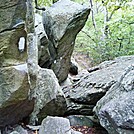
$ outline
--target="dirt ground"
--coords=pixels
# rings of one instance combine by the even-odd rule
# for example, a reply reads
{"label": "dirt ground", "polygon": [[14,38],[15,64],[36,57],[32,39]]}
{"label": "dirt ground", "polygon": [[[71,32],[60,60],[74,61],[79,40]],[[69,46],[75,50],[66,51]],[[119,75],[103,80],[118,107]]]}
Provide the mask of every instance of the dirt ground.
{"label": "dirt ground", "polygon": [[76,61],[77,64],[78,62],[79,68],[84,69],[88,69],[93,66],[92,64],[92,60],[88,55],[80,53],[76,52],[78,53],[74,52],[72,56],[72,59]]}

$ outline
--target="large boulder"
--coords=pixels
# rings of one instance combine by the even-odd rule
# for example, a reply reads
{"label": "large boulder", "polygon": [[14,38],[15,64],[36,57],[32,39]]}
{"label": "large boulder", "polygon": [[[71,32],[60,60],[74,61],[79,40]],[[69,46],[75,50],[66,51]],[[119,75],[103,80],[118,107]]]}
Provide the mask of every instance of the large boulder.
{"label": "large boulder", "polygon": [[31,1],[29,0],[28,1],[24,0],[16,0],[12,1],[11,0],[7,0],[3,1],[0,1],[1,8],[0,9],[0,63],[0,128],[17,123],[27,116],[31,113],[33,109],[34,102],[30,97],[29,99],[30,87],[28,69],[26,62],[27,58],[27,44],[28,46],[27,37],[28,33],[33,31],[30,31],[30,26],[34,23],[29,18],[33,19],[32,16],[31,12],[33,11],[31,7]]}
{"label": "large boulder", "polygon": [[[69,0],[60,0],[52,5],[52,6],[45,11],[43,15],[43,20],[44,28],[48,37],[49,41],[49,46],[48,46],[51,58],[49,62],[49,67],[53,70],[57,77],[59,81],[60,82],[64,81],[67,78],[70,66],[70,59],[74,48],[75,40],[76,36],[83,27],[84,26],[87,19],[90,11],[89,7],[73,2]],[[47,65],[48,63],[48,62],[46,63]]]}
{"label": "large boulder", "polygon": [[7,0],[3,1],[0,1],[1,8],[0,9],[0,66],[7,66],[20,64],[25,62],[27,57],[27,47],[26,38],[27,34],[26,29],[26,20],[27,6],[25,0],[16,0],[14,1]]}
{"label": "large boulder", "polygon": [[32,121],[37,121],[39,123],[48,115],[52,115],[63,116],[66,110],[66,101],[63,93],[60,87],[57,79],[53,71],[49,69],[43,69],[39,67],[38,70],[37,82],[36,87],[34,90],[34,94],[35,102],[34,110],[32,114]]}
{"label": "large boulder", "polygon": [[132,64],[133,64],[134,60],[134,56],[125,56],[123,57],[119,57],[112,61],[106,61],[95,67],[89,70],[90,73],[85,73],[82,78],[81,76],[77,76],[77,79],[74,79],[77,80],[79,80],[73,84],[69,86],[64,87],[63,90],[67,99],[68,108],[66,114],[82,114],[91,115],[93,114],[92,110],[95,105],[96,105],[97,101],[101,99],[113,84],[116,83],[121,76],[125,69]]}
{"label": "large boulder", "polygon": [[28,71],[27,64],[22,64],[24,65],[20,65],[7,67],[0,68],[0,127],[3,127],[10,124],[14,124],[18,122],[29,115],[32,111],[33,109],[34,101],[28,99],[29,92],[30,90],[30,86],[28,80]]}
{"label": "large boulder", "polygon": [[101,100],[99,101],[94,109],[94,110],[100,121],[100,124],[105,128],[106,128],[109,133],[110,134],[133,134],[134,132],[134,66],[130,66],[126,71],[121,77],[119,81],[120,82],[115,83]]}

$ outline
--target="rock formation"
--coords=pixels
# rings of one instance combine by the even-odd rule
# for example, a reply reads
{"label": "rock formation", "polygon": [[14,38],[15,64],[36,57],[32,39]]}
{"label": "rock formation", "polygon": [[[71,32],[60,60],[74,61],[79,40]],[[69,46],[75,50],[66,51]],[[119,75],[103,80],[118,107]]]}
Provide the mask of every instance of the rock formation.
{"label": "rock formation", "polygon": [[[0,15],[1,13],[0,22],[0,126],[1,128],[7,126],[5,125],[9,125],[17,123],[25,117],[26,117],[31,113],[33,109],[34,101],[31,99],[29,99],[30,84],[28,81],[28,68],[26,63],[27,55],[27,35],[30,30],[29,31],[30,23],[30,18],[28,15],[31,11],[30,5],[30,1],[26,4],[25,0],[21,0],[11,1],[8,0],[4,1],[0,1],[1,8],[0,9]],[[26,26],[29,24],[29,27]]]}
{"label": "rock formation", "polygon": [[[0,128],[3,128],[9,125],[15,124],[27,117],[32,113],[31,118],[31,122],[33,123],[36,121],[41,120],[48,115],[63,115],[66,108],[66,103],[63,92],[60,87],[56,77],[52,70],[43,69],[38,66],[38,45],[37,47],[38,42],[37,38],[38,32],[34,33],[34,24],[32,4],[30,0],[26,1],[27,0],[21,0],[11,1],[8,0],[0,2],[2,8],[0,9],[2,17],[0,17],[0,76]],[[41,44],[42,46],[42,38],[40,38]],[[3,13],[7,12],[7,14]]]}
{"label": "rock formation", "polygon": [[[81,134],[78,132],[73,131],[70,127],[69,120],[59,117],[46,117],[49,116],[64,116],[73,114],[77,114],[77,116],[68,116],[72,125],[76,124],[89,126],[94,127],[94,118],[87,118],[81,115],[91,115],[95,114],[101,125],[111,134],[121,133],[122,134],[133,134],[134,130],[134,66],[132,65],[134,62],[134,56],[126,56],[117,58],[111,61],[106,61],[95,67],[83,73],[79,74],[74,78],[70,76],[72,81],[64,87],[65,83],[62,86],[58,85],[66,79],[70,68],[70,72],[76,75],[78,73],[78,69],[75,64],[71,64],[70,58],[73,51],[76,36],[84,25],[88,17],[90,11],[89,7],[75,3],[69,0],[61,0],[55,3],[43,13],[43,24],[42,21],[42,17],[36,13],[35,18],[35,23],[34,25],[33,9],[31,0],[6,0],[4,1],[0,1],[0,74],[0,133],[7,133],[5,127],[16,124],[20,122],[25,118],[30,117],[30,124],[39,124],[43,122],[38,134],[46,133],[55,134],[63,133],[67,132],[69,134]],[[14,133],[28,133],[20,126],[9,132]],[[125,73],[124,72],[126,68],[128,68]],[[82,121],[79,119],[83,118]],[[107,133],[105,130],[103,132]]]}
{"label": "rock formation", "polygon": [[39,66],[40,66],[44,68],[48,68],[50,59],[51,58],[50,55],[48,48],[48,39],[45,31],[43,25],[42,20],[42,16],[36,13],[35,16],[35,31],[37,43],[38,49],[38,58],[39,64],[38,62]]}
{"label": "rock formation", "polygon": [[[27,7],[25,2],[24,0],[20,1],[21,0],[11,1],[7,0],[5,1],[1,1],[0,3],[1,7],[0,10],[1,14],[0,21],[0,66],[2,67],[6,66],[5,67],[12,65],[17,65],[25,62],[26,58],[27,58],[27,54],[26,49],[27,51],[26,44],[26,35],[27,37],[26,28],[26,11]],[[20,43],[24,43],[20,45],[23,45],[24,47],[23,52],[20,52],[19,49],[19,45]],[[21,38],[25,39],[23,40],[25,41],[21,42]],[[5,13],[6,11],[6,15]],[[8,4],[5,4],[6,3]],[[9,8],[10,7],[12,8]]]}
{"label": "rock formation", "polygon": [[109,133],[110,134],[133,134],[134,132],[134,66],[130,66],[126,71],[121,77],[120,80],[113,85],[102,99],[98,101],[96,106],[94,109],[94,110],[100,121],[100,124],[105,128],[106,128]]}
{"label": "rock formation", "polygon": [[[69,0],[61,0],[53,4],[53,6],[49,8],[44,12],[43,16],[43,20],[44,28],[48,37],[49,41],[49,46],[48,46],[51,58],[49,62],[49,66],[54,72],[56,75],[59,81],[60,82],[64,81],[67,78],[70,66],[70,62],[75,42],[75,40],[76,36],[83,27],[84,26],[87,19],[90,11],[89,7],[82,5],[76,3]],[[47,65],[48,63],[48,62],[46,63]],[[43,65],[46,66],[45,64]]]}
{"label": "rock formation", "polygon": [[[29,42],[28,51],[28,58],[27,62],[28,66],[30,81],[30,86],[32,90],[31,90],[30,94],[30,98],[35,98],[34,109],[31,115],[30,121],[32,124],[39,123],[48,115],[55,115],[59,116],[63,115],[66,109],[66,101],[63,93],[60,87],[57,79],[55,75],[51,69],[45,69],[38,66],[38,60],[39,56],[38,49],[38,47],[40,51],[40,48],[46,44],[45,42],[40,42],[45,39],[46,39],[45,32],[43,34],[41,30],[40,30],[42,26],[41,25],[41,23],[37,23],[38,24],[38,29],[35,28],[35,36],[31,35],[29,35],[28,42]],[[40,18],[41,17],[39,15],[38,18]],[[38,21],[40,22],[40,19]]]}
{"label": "rock formation", "polygon": [[[78,75],[75,79],[76,82],[73,84],[69,86],[64,87],[63,90],[67,99],[67,101],[68,109],[66,114],[79,114],[92,115],[93,113],[92,109],[96,104],[99,99],[101,99],[114,83],[116,83],[121,76],[125,69],[132,64],[133,64],[134,60],[134,56],[126,56],[122,57],[119,57],[112,61],[106,61],[97,66],[89,70],[96,70],[94,71],[88,71],[92,73],[87,73],[83,74],[83,77],[82,77]],[[97,68],[99,69],[94,69]]]}
{"label": "rock formation", "polygon": [[32,114],[31,120],[34,122],[37,121],[35,122],[41,123],[42,120],[48,115],[63,116],[66,110],[66,102],[65,97],[60,87],[57,79],[55,75],[52,70],[47,69],[43,69],[39,67],[38,70],[37,82],[36,87],[35,87],[33,96],[35,99],[35,103],[34,110]]}

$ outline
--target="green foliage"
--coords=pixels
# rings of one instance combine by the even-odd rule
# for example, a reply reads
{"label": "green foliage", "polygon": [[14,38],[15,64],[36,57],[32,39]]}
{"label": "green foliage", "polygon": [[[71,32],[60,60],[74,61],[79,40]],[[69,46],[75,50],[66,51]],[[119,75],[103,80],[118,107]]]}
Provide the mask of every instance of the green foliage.
{"label": "green foliage", "polygon": [[[134,53],[134,11],[133,6],[129,6],[132,4],[126,2],[126,3],[122,5],[122,3],[118,3],[118,5],[120,4],[120,8],[116,10],[115,9],[117,5],[113,5],[112,3],[107,0],[103,4],[108,7],[107,8],[109,17],[111,14],[112,12],[112,17],[105,23],[104,19],[105,17],[104,12],[102,11],[95,13],[94,17],[96,22],[96,26],[97,30],[94,29],[92,21],[91,14],[87,22],[85,27],[83,29],[84,32],[80,32],[78,36],[77,37],[75,51],[86,53],[88,52],[90,57],[92,57],[95,65],[96,64],[99,63],[105,60],[109,60],[119,56],[128,55],[133,55]],[[106,29],[105,29],[107,26],[107,30],[108,29],[106,34],[105,35]],[[112,1],[115,2],[114,0]]]}
{"label": "green foliage", "polygon": [[[57,0],[38,0],[38,5],[41,6],[51,6],[52,5],[54,1],[59,1]],[[88,0],[71,0],[77,2],[81,4],[85,4],[89,3]]]}
{"label": "green foliage", "polygon": [[51,6],[53,1],[54,0],[37,0],[38,2],[38,6],[42,7],[43,6]]}

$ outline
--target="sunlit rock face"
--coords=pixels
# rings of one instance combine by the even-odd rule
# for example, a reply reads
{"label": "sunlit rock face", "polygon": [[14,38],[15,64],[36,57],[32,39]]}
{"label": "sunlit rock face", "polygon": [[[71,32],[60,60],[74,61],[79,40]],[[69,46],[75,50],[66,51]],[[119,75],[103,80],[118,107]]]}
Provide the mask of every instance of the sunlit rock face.
{"label": "sunlit rock face", "polygon": [[49,68],[51,68],[53,70],[57,77],[59,81],[60,82],[64,81],[67,77],[69,71],[70,65],[70,58],[72,54],[74,48],[75,40],[76,36],[83,27],[84,26],[87,19],[90,11],[89,7],[73,2],[69,0],[61,0],[55,3],[43,13],[43,20],[44,28],[48,37],[49,41],[49,46],[48,46],[51,58],[46,64],[49,62]]}
{"label": "sunlit rock face", "polygon": [[[28,68],[26,63],[27,57],[27,38],[28,32],[31,32],[27,26],[29,23],[29,28],[32,24],[31,23],[29,14],[32,12],[31,4],[30,0],[29,1],[23,0],[3,0],[5,1],[0,1],[1,8],[0,9],[0,127],[4,127],[7,125],[9,125],[17,123],[25,117],[27,117],[33,110],[34,101],[31,99],[29,99],[30,86],[29,79]],[[31,17],[32,19],[32,15],[31,13]]]}
{"label": "sunlit rock face", "polygon": [[3,127],[10,124],[14,124],[18,122],[31,113],[33,108],[33,101],[30,101],[28,98],[30,86],[28,80],[28,73],[27,64],[21,64],[21,65],[6,67],[0,68],[0,127]]}

